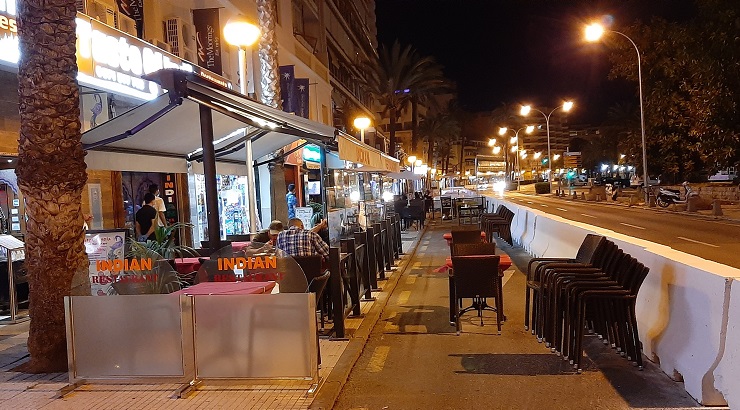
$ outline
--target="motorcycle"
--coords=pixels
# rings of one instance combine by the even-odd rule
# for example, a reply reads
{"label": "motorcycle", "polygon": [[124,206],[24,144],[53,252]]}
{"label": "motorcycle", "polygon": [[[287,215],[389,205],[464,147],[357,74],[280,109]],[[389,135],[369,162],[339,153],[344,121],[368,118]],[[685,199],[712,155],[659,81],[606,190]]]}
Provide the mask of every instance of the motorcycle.
{"label": "motorcycle", "polygon": [[688,182],[684,182],[682,185],[686,192],[684,199],[681,199],[680,190],[675,190],[663,188],[659,188],[659,192],[657,196],[657,205],[663,208],[665,208],[673,204],[686,204],[690,197],[698,196],[698,193],[693,191],[690,186]]}

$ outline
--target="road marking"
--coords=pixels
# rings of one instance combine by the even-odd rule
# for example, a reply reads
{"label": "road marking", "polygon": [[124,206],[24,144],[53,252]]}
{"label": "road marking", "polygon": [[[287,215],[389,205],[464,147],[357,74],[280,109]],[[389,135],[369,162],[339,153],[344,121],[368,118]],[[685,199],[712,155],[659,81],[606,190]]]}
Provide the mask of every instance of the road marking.
{"label": "road marking", "polygon": [[366,371],[370,373],[376,373],[382,371],[390,349],[390,346],[377,346],[374,350],[372,355],[366,368]]}
{"label": "road marking", "polygon": [[424,252],[426,251],[428,247],[427,246],[423,246],[419,249],[423,252]]}
{"label": "road marking", "polygon": [[542,207],[547,207],[549,206],[545,204],[541,204]]}
{"label": "road marking", "polygon": [[558,210],[565,212],[569,211],[568,210],[563,208],[555,208]]}
{"label": "road marking", "polygon": [[411,294],[411,291],[402,291],[399,296],[398,303],[400,305],[406,304],[408,301]]}
{"label": "road marking", "polygon": [[694,243],[700,244],[716,248],[719,248],[720,246],[699,241],[683,237],[679,236],[676,238],[680,239]]}
{"label": "road marking", "polygon": [[421,261],[418,261],[413,264],[413,268],[420,268],[422,263]]}
{"label": "road marking", "polygon": [[587,214],[582,214],[584,213],[580,214],[583,216],[592,218],[597,219],[597,218],[598,217],[594,216]]}
{"label": "road marking", "polygon": [[646,228],[639,226],[629,224],[625,223],[619,223],[622,225],[634,228],[636,229],[645,230]]}
{"label": "road marking", "polygon": [[415,276],[408,276],[406,280],[406,284],[411,285],[413,285],[415,282],[417,277]]}
{"label": "road marking", "polygon": [[384,331],[387,332],[398,332],[399,330],[399,326],[391,321],[389,321],[385,323]]}
{"label": "road marking", "polygon": [[525,201],[529,204],[533,204],[533,202],[531,201]]}

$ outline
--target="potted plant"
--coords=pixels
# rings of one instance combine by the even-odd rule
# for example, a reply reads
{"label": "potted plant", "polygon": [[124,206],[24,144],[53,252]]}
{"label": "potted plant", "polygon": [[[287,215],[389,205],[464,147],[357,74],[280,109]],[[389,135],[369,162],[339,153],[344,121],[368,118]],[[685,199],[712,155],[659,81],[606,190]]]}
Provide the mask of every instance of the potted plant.
{"label": "potted plant", "polygon": [[192,247],[176,244],[175,233],[178,229],[191,228],[192,224],[182,223],[176,223],[166,227],[156,227],[155,232],[155,239],[144,242],[138,242],[132,238],[129,242],[129,249],[126,255],[127,260],[147,261],[150,263],[138,263],[139,266],[123,271],[118,279],[111,287],[111,293],[128,295],[135,294],[165,294],[181,289],[189,278],[181,276],[174,268],[174,259],[178,257],[193,256],[198,256],[197,251]]}

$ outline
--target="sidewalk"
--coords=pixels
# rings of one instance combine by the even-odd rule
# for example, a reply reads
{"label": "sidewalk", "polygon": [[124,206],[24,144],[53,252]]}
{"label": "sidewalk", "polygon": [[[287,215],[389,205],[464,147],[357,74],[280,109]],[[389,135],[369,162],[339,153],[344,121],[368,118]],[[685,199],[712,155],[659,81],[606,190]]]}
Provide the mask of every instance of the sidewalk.
{"label": "sidewalk", "polygon": [[[368,320],[369,314],[374,308],[378,316],[382,307],[378,305],[387,301],[392,285],[400,273],[394,273],[386,280],[379,283],[382,292],[373,292],[376,302],[361,302],[362,316],[345,320],[347,340],[320,339],[322,365],[319,370],[320,384],[317,394],[308,394],[311,382],[297,381],[286,381],[270,383],[259,382],[239,384],[203,384],[182,399],[171,398],[180,385],[172,384],[151,384],[147,385],[119,384],[113,385],[87,384],[77,388],[61,397],[60,390],[68,387],[68,377],[66,373],[42,374],[38,375],[15,372],[14,368],[28,360],[27,342],[29,322],[10,325],[0,325],[0,408],[9,409],[160,409],[308,409],[312,402],[323,394],[333,400],[342,386],[328,381],[345,378],[354,361],[349,359],[348,347],[365,343],[362,332],[367,335],[374,321]],[[422,232],[411,230],[402,233],[403,252],[412,252]],[[403,258],[399,265],[399,272],[406,266]],[[406,262],[411,255],[404,255]],[[355,350],[358,355],[361,348]],[[334,389],[333,393],[325,391]],[[339,367],[335,373],[335,366]]]}
{"label": "sidewalk", "polygon": [[587,408],[617,409],[636,408],[676,408],[697,407],[697,403],[684,391],[682,384],[672,381],[653,364],[647,361],[645,370],[640,371],[594,337],[587,337],[585,343],[587,356],[583,374],[577,375],[569,365],[536,340],[523,326],[525,276],[520,269],[525,268],[530,257],[520,249],[499,243],[497,251],[507,252],[516,264],[506,272],[504,290],[505,313],[508,319],[500,336],[496,334],[494,312],[485,312],[483,327],[472,312],[467,314],[462,319],[462,334],[458,337],[449,322],[447,274],[435,272],[450,252],[441,234],[457,227],[456,221],[431,224],[392,295],[335,405],[335,409],[448,409],[471,408],[519,409],[552,408],[572,409]]}

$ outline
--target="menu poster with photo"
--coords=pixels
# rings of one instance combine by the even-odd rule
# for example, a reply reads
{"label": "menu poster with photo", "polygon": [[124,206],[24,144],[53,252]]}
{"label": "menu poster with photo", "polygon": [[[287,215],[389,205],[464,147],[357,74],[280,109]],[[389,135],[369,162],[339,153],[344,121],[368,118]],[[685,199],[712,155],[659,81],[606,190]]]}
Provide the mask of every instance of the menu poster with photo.
{"label": "menu poster with photo", "polygon": [[109,270],[99,270],[99,267],[107,267],[113,269],[110,263],[97,264],[98,261],[113,261],[117,260],[124,261],[125,251],[125,242],[126,236],[124,231],[112,231],[108,232],[86,233],[84,242],[89,261],[89,275],[91,287],[91,294],[94,296],[104,296],[109,294],[113,280],[113,276],[117,276],[120,272]]}
{"label": "menu poster with photo", "polygon": [[295,207],[295,217],[299,219],[303,222],[305,228],[308,229],[312,228],[313,226],[312,222],[311,222],[313,214],[313,208],[309,207]]}

